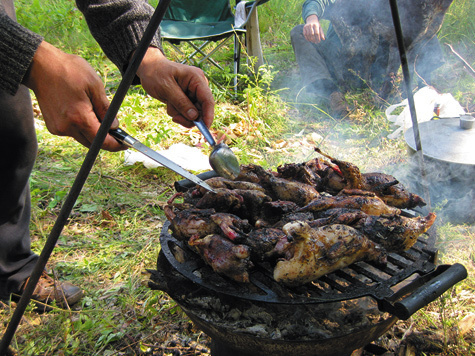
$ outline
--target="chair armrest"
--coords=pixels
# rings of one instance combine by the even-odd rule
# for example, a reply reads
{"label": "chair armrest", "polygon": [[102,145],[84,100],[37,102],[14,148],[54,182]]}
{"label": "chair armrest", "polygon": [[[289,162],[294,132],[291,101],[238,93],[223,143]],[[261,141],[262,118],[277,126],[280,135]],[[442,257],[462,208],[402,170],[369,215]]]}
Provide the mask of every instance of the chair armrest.
{"label": "chair armrest", "polygon": [[[252,1],[246,2],[245,6],[247,14],[246,20],[244,21],[242,25],[238,27],[240,29],[245,28],[249,20],[252,13],[256,10],[257,6],[258,6],[265,3],[269,1],[270,0],[254,0],[256,1]],[[238,0],[237,4],[239,2]]]}

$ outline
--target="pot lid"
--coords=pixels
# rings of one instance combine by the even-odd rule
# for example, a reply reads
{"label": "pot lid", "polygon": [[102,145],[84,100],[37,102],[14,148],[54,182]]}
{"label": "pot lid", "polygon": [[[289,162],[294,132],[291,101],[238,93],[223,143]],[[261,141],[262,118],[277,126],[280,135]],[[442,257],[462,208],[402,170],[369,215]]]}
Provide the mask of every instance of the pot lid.
{"label": "pot lid", "polygon": [[[460,118],[448,118],[446,119],[431,120],[425,122],[419,123],[419,129],[422,149],[424,156],[445,162],[469,165],[475,165],[475,128],[471,129],[462,129],[460,126]],[[410,148],[416,151],[413,128],[412,127],[405,131],[405,139]]]}

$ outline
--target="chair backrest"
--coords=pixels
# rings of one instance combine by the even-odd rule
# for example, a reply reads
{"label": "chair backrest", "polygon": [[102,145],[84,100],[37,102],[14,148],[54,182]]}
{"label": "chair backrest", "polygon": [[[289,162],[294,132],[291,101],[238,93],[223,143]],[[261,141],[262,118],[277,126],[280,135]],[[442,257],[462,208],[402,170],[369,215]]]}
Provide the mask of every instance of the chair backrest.
{"label": "chair backrest", "polygon": [[167,11],[164,16],[164,20],[169,20],[190,22],[203,23],[211,23],[225,21],[232,21],[234,18],[233,12],[232,14],[229,0],[171,0],[170,4]]}

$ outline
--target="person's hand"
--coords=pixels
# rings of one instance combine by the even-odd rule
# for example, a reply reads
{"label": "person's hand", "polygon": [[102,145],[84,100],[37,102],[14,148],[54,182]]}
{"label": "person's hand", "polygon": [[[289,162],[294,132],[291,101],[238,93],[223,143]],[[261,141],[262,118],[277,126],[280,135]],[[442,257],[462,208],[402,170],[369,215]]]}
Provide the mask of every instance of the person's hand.
{"label": "person's hand", "polygon": [[186,127],[190,128],[194,126],[193,121],[201,117],[206,125],[210,127],[214,117],[214,99],[208,85],[208,82],[202,70],[196,67],[180,64],[168,60],[158,48],[150,47],[147,51],[137,71],[137,74],[141,81],[142,86],[149,95],[161,101],[167,105],[167,113],[171,116],[173,121]]}
{"label": "person's hand", "polygon": [[306,22],[303,29],[303,34],[307,41],[317,44],[325,40],[325,35],[318,18],[316,15],[311,15],[307,17]]}
{"label": "person's hand", "polygon": [[[34,91],[48,130],[55,135],[72,137],[85,146],[89,148],[100,126],[100,120],[104,117],[109,105],[109,101],[106,95],[102,82],[96,72],[85,60],[77,56],[65,53],[46,42],[42,42],[35,54],[29,72],[23,82],[28,87]],[[118,151],[128,148],[119,143],[111,136],[107,135],[102,148],[111,151]],[[119,124],[116,118],[111,128],[117,128]]]}

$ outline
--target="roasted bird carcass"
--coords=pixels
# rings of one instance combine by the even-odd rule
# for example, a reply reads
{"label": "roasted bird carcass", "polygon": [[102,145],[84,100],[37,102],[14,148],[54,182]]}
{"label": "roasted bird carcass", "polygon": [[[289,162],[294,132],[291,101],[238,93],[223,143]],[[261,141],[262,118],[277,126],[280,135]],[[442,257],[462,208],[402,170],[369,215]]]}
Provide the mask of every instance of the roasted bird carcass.
{"label": "roasted bird carcass", "polygon": [[[237,239],[238,237],[247,233],[251,231],[252,227],[247,220],[241,218],[233,214],[225,213],[217,213],[210,216],[213,223],[217,225],[219,229],[215,229],[215,232],[218,233],[224,234],[224,236],[233,241]],[[200,235],[201,238],[204,235]]]}
{"label": "roasted bird carcass", "polygon": [[[290,201],[302,206],[307,204],[312,200],[318,197],[319,193],[314,186],[300,182],[277,177],[275,173],[265,170],[263,167],[255,165],[248,165],[247,168],[248,175],[252,172],[251,178],[257,177],[259,185],[263,187],[268,195],[274,200]],[[245,180],[247,176],[237,177],[244,180]]]}
{"label": "roasted bird carcass", "polygon": [[236,242],[241,243],[251,248],[251,259],[255,261],[262,261],[275,260],[275,258],[284,256],[290,242],[287,234],[282,231],[282,229],[274,228],[262,228],[260,229],[255,229],[248,234],[241,234],[236,240]]}
{"label": "roasted bird carcass", "polygon": [[[206,183],[213,188],[220,188],[229,189],[236,190],[234,189],[247,190],[256,190],[264,192],[264,188],[258,184],[253,182],[234,180],[227,179],[222,177],[213,177],[206,180]],[[198,187],[203,196],[207,191],[204,187]]]}
{"label": "roasted bird carcass", "polygon": [[216,188],[214,192],[210,191],[207,191],[196,204],[196,207],[202,209],[213,208],[217,211],[222,212],[231,212],[236,211],[241,208],[244,201],[243,197],[232,190],[224,188]]}
{"label": "roasted bird carcass", "polygon": [[[324,153],[317,147],[315,150],[329,159],[338,166],[344,179],[345,186],[340,189],[356,189],[374,192],[378,196],[387,204],[399,208],[413,208],[426,205],[425,201],[419,196],[408,191],[397,179],[390,175],[378,172],[374,173],[366,173],[362,174],[357,166],[349,162],[339,160],[331,157]],[[332,182],[334,190],[341,182],[334,178]]]}
{"label": "roasted bird carcass", "polygon": [[313,213],[309,212],[296,212],[300,207],[296,203],[288,201],[276,200],[278,201],[273,201],[264,203],[261,210],[258,220],[254,224],[255,228],[272,227],[281,228],[287,223],[292,221],[301,220],[305,221],[309,220],[313,220]]}
{"label": "roasted bird carcass", "polygon": [[436,218],[436,213],[430,213],[425,217],[409,217],[397,214],[376,216],[367,214],[357,209],[337,208],[323,211],[317,214],[318,218],[307,222],[313,228],[326,225],[337,224],[343,224],[354,227],[360,231],[371,240],[382,246],[389,252],[400,252],[405,251],[414,245],[420,235],[424,233],[432,226]]}
{"label": "roasted bird carcass", "polygon": [[240,216],[244,218],[249,219],[252,224],[258,219],[265,204],[272,201],[271,197],[259,190],[252,190],[236,189],[233,191],[240,195],[243,199],[243,203],[236,212]]}
{"label": "roasted bird carcass", "polygon": [[328,225],[335,224],[342,224],[352,226],[358,223],[362,219],[366,218],[368,215],[358,209],[340,208],[335,208],[331,209],[325,210],[316,214],[315,219],[307,222],[312,228]]}
{"label": "roasted bird carcass", "polygon": [[285,164],[277,168],[277,172],[279,173],[279,177],[284,179],[300,181],[300,182],[314,186],[318,190],[322,180],[321,176],[316,172],[319,171],[313,167],[318,166],[321,171],[323,168],[321,164],[319,159],[315,159],[310,161],[302,163],[293,163]]}
{"label": "roasted bird carcass", "polygon": [[173,236],[182,241],[187,241],[190,237],[195,235],[204,237],[209,234],[215,233],[218,227],[211,219],[212,214],[217,212],[213,209],[196,209],[196,208],[180,210],[171,205],[167,205],[164,209],[165,214],[170,223],[170,228],[173,233]]}
{"label": "roasted bird carcass", "polygon": [[355,190],[349,191],[343,190],[338,196],[321,196],[305,206],[299,209],[299,211],[304,212],[308,211],[313,212],[320,212],[318,211],[334,208],[345,208],[358,209],[369,215],[394,214],[400,214],[401,210],[387,205],[378,197],[374,193]]}
{"label": "roasted bird carcass", "polygon": [[436,218],[436,213],[430,213],[424,217],[405,217],[401,215],[397,215],[367,216],[358,220],[354,227],[360,231],[373,241],[382,246],[389,252],[402,252],[407,250],[414,245],[420,235],[426,232],[432,226]]}
{"label": "roasted bird carcass", "polygon": [[425,201],[420,196],[409,191],[391,175],[375,172],[377,173],[363,173],[362,178],[364,182],[364,189],[366,189],[374,192],[387,204],[398,208],[405,209],[405,208],[410,209],[414,208],[418,206],[421,207],[426,205]]}
{"label": "roasted bird carcass", "polygon": [[226,213],[218,213],[213,209],[200,209],[192,208],[181,210],[177,209],[172,205],[167,205],[164,209],[166,217],[170,222],[170,228],[173,233],[173,236],[182,241],[187,241],[193,236],[204,237],[210,234],[221,233],[233,241],[239,234],[243,234],[250,231],[251,227],[247,221],[242,219],[235,215]]}
{"label": "roasted bird carcass", "polygon": [[253,265],[250,259],[250,247],[241,244],[237,245],[221,235],[214,234],[200,238],[197,236],[191,238],[188,242],[189,245],[198,252],[203,259],[216,273],[224,275],[238,282],[249,282],[249,270]]}
{"label": "roasted bird carcass", "polygon": [[346,267],[355,262],[363,260],[386,263],[386,253],[384,249],[370,240],[357,230],[349,226],[338,224],[329,225],[314,229],[304,222],[293,222],[284,226],[283,231],[294,239],[286,252],[286,258],[278,261],[274,269],[273,276],[275,280],[289,286],[298,286],[315,280],[333,271]]}

